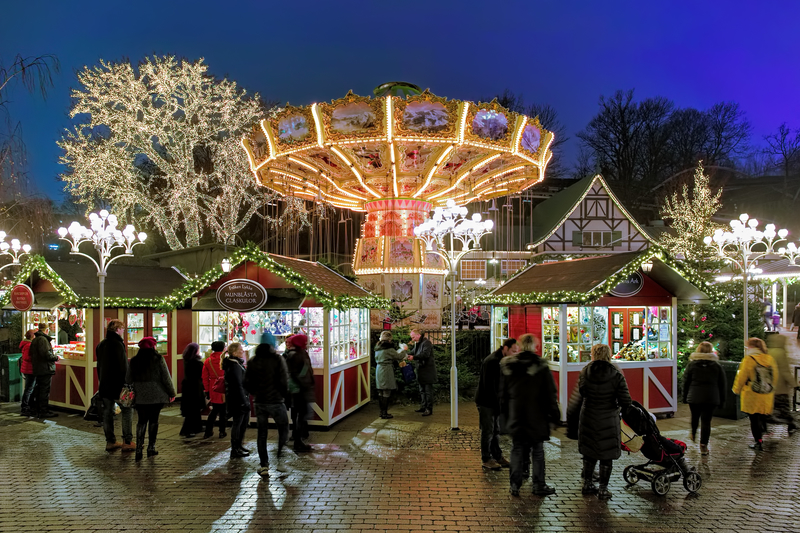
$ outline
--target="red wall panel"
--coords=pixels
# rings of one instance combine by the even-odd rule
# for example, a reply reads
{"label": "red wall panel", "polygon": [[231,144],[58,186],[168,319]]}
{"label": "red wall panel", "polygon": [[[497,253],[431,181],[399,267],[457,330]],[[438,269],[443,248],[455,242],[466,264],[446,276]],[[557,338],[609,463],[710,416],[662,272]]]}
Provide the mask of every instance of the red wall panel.
{"label": "red wall panel", "polygon": [[50,398],[51,401],[59,402],[63,403],[66,402],[66,388],[67,374],[66,365],[62,365],[56,364],[56,373],[52,377],[51,383]]}
{"label": "red wall panel", "polygon": [[[670,407],[670,399],[664,396],[654,383],[648,382],[649,403],[648,408],[659,408]],[[665,390],[671,394],[672,388],[672,377],[673,371],[672,367],[656,367],[650,369],[654,376]]]}
{"label": "red wall panel", "polygon": [[644,382],[643,380],[644,368],[634,368],[632,369],[625,369],[622,371],[626,379],[631,398],[636,401],[643,404]]}
{"label": "red wall panel", "polygon": [[358,401],[358,390],[359,386],[358,379],[358,375],[359,369],[357,365],[344,370],[344,388],[343,392],[345,396],[345,411],[357,405]]}

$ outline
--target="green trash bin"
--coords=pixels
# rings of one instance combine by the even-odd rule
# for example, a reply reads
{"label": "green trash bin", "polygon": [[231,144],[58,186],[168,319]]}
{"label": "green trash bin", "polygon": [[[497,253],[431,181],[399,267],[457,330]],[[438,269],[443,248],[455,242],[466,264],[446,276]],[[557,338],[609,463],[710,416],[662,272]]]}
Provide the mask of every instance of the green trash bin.
{"label": "green trash bin", "polygon": [[22,382],[20,370],[20,361],[22,354],[19,353],[15,354],[5,354],[0,357],[0,401],[5,402],[17,402],[21,400],[22,388]]}
{"label": "green trash bin", "polygon": [[740,396],[733,393],[732,388],[739,366],[739,362],[733,361],[719,361],[725,374],[727,385],[727,391],[724,403],[718,407],[714,414],[715,417],[725,418],[735,420],[744,418],[748,415],[740,410]]}

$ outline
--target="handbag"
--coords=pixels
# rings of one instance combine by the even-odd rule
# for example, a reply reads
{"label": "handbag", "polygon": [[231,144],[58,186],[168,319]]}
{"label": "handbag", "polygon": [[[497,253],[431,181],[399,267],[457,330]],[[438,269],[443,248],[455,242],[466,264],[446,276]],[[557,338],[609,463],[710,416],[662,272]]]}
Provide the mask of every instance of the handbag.
{"label": "handbag", "polygon": [[135,402],[135,393],[131,385],[125,384],[122,389],[120,395],[118,403],[119,403],[121,407],[129,408],[133,406]]}
{"label": "handbag", "polygon": [[210,365],[213,371],[215,376],[215,380],[212,386],[212,391],[216,393],[225,394],[225,381],[224,376],[219,376],[216,370],[213,365]]}
{"label": "handbag", "polygon": [[408,364],[401,369],[403,378],[406,383],[410,383],[416,379],[416,375],[412,365]]}

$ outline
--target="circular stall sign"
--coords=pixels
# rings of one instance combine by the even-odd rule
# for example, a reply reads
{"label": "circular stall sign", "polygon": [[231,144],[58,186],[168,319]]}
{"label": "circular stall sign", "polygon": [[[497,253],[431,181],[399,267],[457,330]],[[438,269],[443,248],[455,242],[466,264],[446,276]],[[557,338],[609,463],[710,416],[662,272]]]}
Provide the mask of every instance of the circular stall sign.
{"label": "circular stall sign", "polygon": [[18,284],[13,287],[10,292],[10,303],[16,310],[23,311],[28,311],[33,307],[34,301],[34,294],[31,288],[23,284]]}
{"label": "circular stall sign", "polygon": [[638,272],[634,272],[625,280],[609,291],[609,294],[620,297],[628,297],[633,296],[640,292],[643,286],[644,282],[643,276]]}
{"label": "circular stall sign", "polygon": [[216,299],[220,306],[230,311],[239,312],[246,312],[258,310],[267,302],[267,291],[263,286],[256,282],[245,279],[233,279],[222,284],[216,291]]}

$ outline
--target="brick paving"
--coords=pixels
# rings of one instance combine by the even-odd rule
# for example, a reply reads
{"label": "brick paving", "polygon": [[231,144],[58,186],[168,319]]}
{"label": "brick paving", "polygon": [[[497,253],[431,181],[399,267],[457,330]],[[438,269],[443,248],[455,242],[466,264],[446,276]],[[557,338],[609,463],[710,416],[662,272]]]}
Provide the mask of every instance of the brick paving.
{"label": "brick paving", "polygon": [[[289,451],[280,463],[274,458],[276,431],[270,430],[271,478],[263,481],[256,473],[255,428],[249,428],[245,445],[255,453],[247,459],[229,460],[228,439],[182,439],[178,434],[182,420],[176,406],[162,413],[158,456],[135,463],[133,454],[105,453],[102,429],[72,413],[44,421],[18,417],[18,403],[0,405],[0,532],[43,531],[288,531],[424,531],[713,532],[726,531],[799,532],[800,434],[789,437],[784,426],[776,427],[759,455],[746,448],[751,441],[747,420],[714,419],[710,456],[702,457],[692,443],[686,457],[703,475],[703,487],[693,496],[676,482],[665,497],[655,495],[647,482],[628,487],[621,477],[624,466],[643,462],[641,455],[624,455],[615,465],[611,485],[614,497],[608,503],[580,495],[578,444],[566,439],[561,428],[545,446],[548,483],[557,488],[557,494],[546,498],[533,496],[527,483],[518,499],[508,495],[508,471],[484,472],[480,469],[477,411],[468,401],[460,405],[460,432],[450,432],[448,406],[438,405],[432,417],[421,418],[410,406],[392,408],[393,420],[380,420],[377,405],[368,405],[327,431],[311,432],[316,452],[299,456]],[[675,418],[658,420],[664,435],[688,441],[688,408],[682,404]],[[800,365],[800,351],[792,334],[790,343],[796,363]]]}

